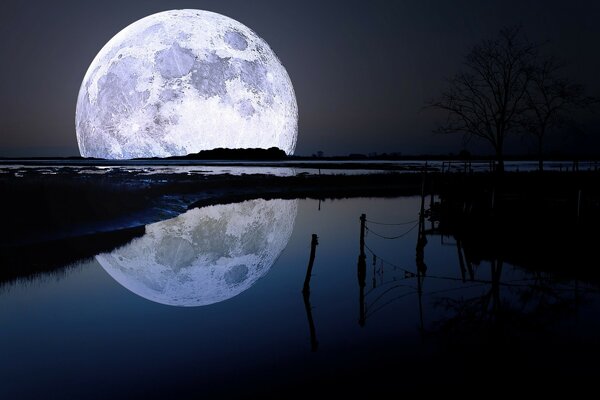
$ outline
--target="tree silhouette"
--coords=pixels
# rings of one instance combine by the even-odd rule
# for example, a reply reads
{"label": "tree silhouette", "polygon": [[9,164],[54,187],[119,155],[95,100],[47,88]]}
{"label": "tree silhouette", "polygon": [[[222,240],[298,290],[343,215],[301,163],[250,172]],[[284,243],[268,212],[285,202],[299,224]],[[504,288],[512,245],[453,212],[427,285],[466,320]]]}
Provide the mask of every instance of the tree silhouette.
{"label": "tree silhouette", "polygon": [[447,120],[437,131],[444,133],[464,133],[467,138],[478,137],[488,141],[495,151],[498,172],[504,172],[504,145],[507,134],[516,132],[520,126],[520,117],[527,108],[526,93],[532,74],[532,67],[537,51],[538,46],[526,40],[518,26],[501,30],[496,38],[487,40],[474,47],[466,57],[465,62],[466,71],[459,73],[449,80],[448,88],[441,94],[439,99],[430,102],[429,106],[447,112]]}
{"label": "tree silhouette", "polygon": [[526,97],[527,111],[523,116],[522,123],[525,133],[534,137],[537,145],[539,170],[543,172],[543,151],[544,141],[548,133],[556,128],[574,123],[572,116],[573,111],[580,109],[590,109],[593,104],[597,103],[598,99],[585,95],[583,86],[579,85],[559,76],[562,65],[553,58],[546,58],[532,68],[531,78],[526,90]]}

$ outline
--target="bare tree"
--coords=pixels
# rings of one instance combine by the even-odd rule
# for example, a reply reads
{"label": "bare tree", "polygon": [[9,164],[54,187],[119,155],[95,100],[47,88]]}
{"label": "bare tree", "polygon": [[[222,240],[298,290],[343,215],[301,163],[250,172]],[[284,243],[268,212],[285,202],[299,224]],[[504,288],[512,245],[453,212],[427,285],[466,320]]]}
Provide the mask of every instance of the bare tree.
{"label": "bare tree", "polygon": [[501,30],[495,39],[486,40],[474,47],[466,57],[465,62],[466,71],[459,73],[449,80],[448,88],[442,93],[440,98],[429,103],[430,106],[447,112],[447,120],[437,131],[444,133],[464,133],[467,139],[478,137],[488,141],[494,148],[498,172],[504,172],[504,144],[507,135],[518,130],[520,117],[527,107],[526,98],[526,91],[532,73],[531,66],[536,55],[538,46],[526,40],[518,26]]}
{"label": "bare tree", "polygon": [[534,137],[537,145],[539,170],[543,172],[543,155],[544,141],[550,131],[556,128],[574,123],[572,119],[572,113],[577,110],[590,109],[593,104],[597,103],[598,99],[585,95],[583,87],[559,76],[562,65],[552,58],[546,58],[533,68],[529,85],[527,86],[526,95],[527,112],[523,115],[522,124],[525,133]]}

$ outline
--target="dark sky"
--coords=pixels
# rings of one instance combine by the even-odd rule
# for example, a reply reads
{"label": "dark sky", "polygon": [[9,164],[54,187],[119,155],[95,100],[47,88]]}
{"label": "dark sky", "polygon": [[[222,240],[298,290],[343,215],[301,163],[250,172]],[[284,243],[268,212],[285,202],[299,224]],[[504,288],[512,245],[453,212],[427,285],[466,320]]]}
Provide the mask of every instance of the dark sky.
{"label": "dark sky", "polygon": [[[405,154],[459,152],[463,145],[460,136],[442,136],[431,133],[436,125],[436,115],[422,109],[424,102],[438,95],[444,84],[444,78],[460,70],[462,59],[472,45],[509,25],[521,24],[532,41],[550,40],[546,50],[568,61],[567,74],[586,86],[590,94],[600,94],[600,1],[443,1],[311,1],[253,1],[237,0],[199,1],[117,0],[88,1],[2,0],[0,11],[0,156],[55,155],[78,155],[74,124],[75,106],[81,80],[95,55],[113,35],[129,24],[152,13],[177,8],[196,8],[222,13],[245,24],[266,40],[287,69],[295,89],[299,108],[299,133],[296,154],[311,154],[319,150],[329,154],[345,154],[353,152],[401,152]],[[588,147],[599,142],[594,135],[600,136],[600,117],[596,115],[584,119],[589,137],[579,144]],[[468,149],[472,151],[488,150],[470,142]]]}

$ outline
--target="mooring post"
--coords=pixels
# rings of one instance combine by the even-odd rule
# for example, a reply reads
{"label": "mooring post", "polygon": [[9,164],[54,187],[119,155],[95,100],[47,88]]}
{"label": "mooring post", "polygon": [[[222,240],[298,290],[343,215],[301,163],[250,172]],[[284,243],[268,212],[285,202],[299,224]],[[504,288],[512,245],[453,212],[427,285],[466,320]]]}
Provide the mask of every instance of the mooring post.
{"label": "mooring post", "polygon": [[310,280],[311,278],[313,265],[315,257],[316,247],[318,244],[318,237],[316,234],[312,234],[311,246],[311,250],[306,275],[302,292],[305,293],[310,293]]}
{"label": "mooring post", "polygon": [[364,241],[365,236],[366,222],[366,214],[361,214],[360,221],[360,254],[361,256],[365,256],[364,248],[365,244],[365,239]]}

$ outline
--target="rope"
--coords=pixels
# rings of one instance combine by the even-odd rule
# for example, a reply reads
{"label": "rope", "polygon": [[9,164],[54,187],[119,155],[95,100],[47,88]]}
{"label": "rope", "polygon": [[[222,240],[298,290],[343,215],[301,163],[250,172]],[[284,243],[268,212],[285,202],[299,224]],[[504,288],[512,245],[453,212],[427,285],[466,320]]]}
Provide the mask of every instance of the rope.
{"label": "rope", "polygon": [[397,239],[401,238],[405,236],[412,231],[416,227],[420,224],[417,222],[416,224],[412,226],[409,230],[397,236],[386,236],[378,233],[374,231],[367,227],[365,227],[366,230],[379,237],[385,239]]}
{"label": "rope", "polygon": [[417,220],[413,220],[400,223],[386,223],[378,222],[370,220],[365,220],[365,221],[373,224],[390,226],[394,226],[409,225],[407,224],[418,222],[418,218]]}

